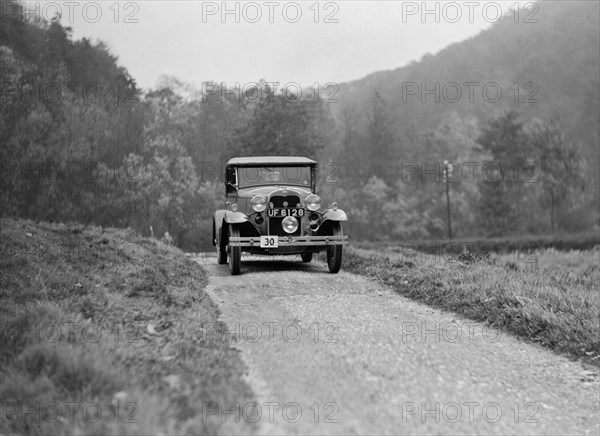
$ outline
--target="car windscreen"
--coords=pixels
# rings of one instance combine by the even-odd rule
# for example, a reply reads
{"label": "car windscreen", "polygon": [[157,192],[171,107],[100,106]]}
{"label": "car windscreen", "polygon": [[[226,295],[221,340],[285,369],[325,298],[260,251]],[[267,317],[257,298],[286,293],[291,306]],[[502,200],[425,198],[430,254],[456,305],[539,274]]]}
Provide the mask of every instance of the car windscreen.
{"label": "car windscreen", "polygon": [[293,185],[297,186],[310,187],[311,177],[311,171],[309,166],[296,166],[290,167],[274,166],[264,167],[241,167],[237,168],[237,175],[238,187],[243,188],[268,185]]}

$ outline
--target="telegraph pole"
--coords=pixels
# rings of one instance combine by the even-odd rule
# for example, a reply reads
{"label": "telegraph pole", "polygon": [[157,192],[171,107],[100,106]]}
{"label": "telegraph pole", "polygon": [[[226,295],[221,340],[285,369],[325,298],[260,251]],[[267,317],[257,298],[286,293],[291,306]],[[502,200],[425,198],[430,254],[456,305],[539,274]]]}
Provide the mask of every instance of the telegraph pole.
{"label": "telegraph pole", "polygon": [[452,240],[451,216],[450,206],[449,187],[449,177],[452,173],[453,169],[452,165],[446,160],[444,160],[444,165],[443,172],[445,184],[446,196],[447,222],[447,226],[448,240]]}

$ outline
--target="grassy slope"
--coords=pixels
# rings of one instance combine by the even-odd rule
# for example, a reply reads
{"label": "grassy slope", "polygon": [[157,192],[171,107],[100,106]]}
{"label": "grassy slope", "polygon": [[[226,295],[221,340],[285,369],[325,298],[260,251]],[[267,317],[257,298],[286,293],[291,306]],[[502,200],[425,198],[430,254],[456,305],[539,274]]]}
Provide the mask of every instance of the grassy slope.
{"label": "grassy slope", "polygon": [[482,321],[540,343],[568,356],[582,359],[589,363],[600,367],[600,296],[598,290],[600,275],[599,266],[600,250],[561,252],[552,249],[531,253],[519,259],[512,255],[496,256],[485,255],[433,256],[413,251],[400,254],[357,249],[348,249],[345,256],[344,268],[349,271],[368,276],[392,287],[399,293],[437,307],[457,312],[475,320]]}
{"label": "grassy slope", "polygon": [[583,233],[563,235],[532,235],[526,236],[494,238],[468,238],[448,240],[425,240],[401,243],[385,242],[359,242],[355,243],[356,248],[373,249],[385,249],[396,252],[419,251],[430,254],[460,254],[466,249],[476,254],[495,253],[530,252],[546,248],[553,248],[564,251],[569,250],[590,250],[600,243],[600,234],[596,232],[583,232]]}
{"label": "grassy slope", "polygon": [[[130,231],[94,228],[83,230],[72,226],[39,224],[23,221],[2,220],[0,248],[0,396],[3,406],[0,433],[56,434],[211,433],[226,431],[217,419],[202,417],[202,402],[248,402],[253,400],[249,388],[242,380],[243,364],[223,336],[216,338],[204,334],[203,325],[217,322],[217,308],[202,290],[207,281],[203,270],[177,250],[155,241],[139,237]],[[49,403],[58,403],[62,419],[54,420]],[[103,417],[93,423],[98,406]],[[86,419],[83,409],[93,403]],[[15,401],[20,409],[9,409]],[[38,407],[40,412],[24,413]],[[71,418],[68,413],[70,407],[75,412]]]}

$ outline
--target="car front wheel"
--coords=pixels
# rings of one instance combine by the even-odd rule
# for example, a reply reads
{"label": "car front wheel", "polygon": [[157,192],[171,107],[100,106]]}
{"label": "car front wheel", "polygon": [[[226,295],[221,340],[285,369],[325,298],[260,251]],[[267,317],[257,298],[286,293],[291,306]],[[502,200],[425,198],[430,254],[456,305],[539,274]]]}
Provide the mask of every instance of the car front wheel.
{"label": "car front wheel", "polygon": [[227,256],[226,247],[222,244],[222,240],[219,236],[216,242],[215,240],[216,249],[217,253],[217,262],[219,265],[223,265],[227,263]]}
{"label": "car front wheel", "polygon": [[[241,272],[241,247],[237,246],[233,248],[229,243],[228,252],[227,251],[229,267],[231,275],[239,275]],[[229,225],[229,238],[236,237],[240,236],[239,228],[234,225]]]}
{"label": "car front wheel", "polygon": [[[327,248],[327,261],[329,272],[334,274],[338,273],[341,267],[342,259],[343,245],[334,245]],[[343,234],[341,224],[338,222],[334,223],[333,222],[332,231],[333,229],[332,236],[342,236]]]}

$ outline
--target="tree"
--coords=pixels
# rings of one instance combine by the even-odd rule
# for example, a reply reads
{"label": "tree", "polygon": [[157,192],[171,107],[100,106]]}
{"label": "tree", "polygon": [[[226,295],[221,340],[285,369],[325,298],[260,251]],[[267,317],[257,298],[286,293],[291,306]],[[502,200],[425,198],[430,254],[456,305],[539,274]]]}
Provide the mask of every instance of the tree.
{"label": "tree", "polygon": [[335,162],[343,179],[344,185],[349,189],[359,189],[368,179],[368,175],[370,170],[367,164],[368,153],[365,149],[366,140],[364,136],[357,127],[359,120],[359,116],[355,107],[350,106],[344,109],[342,113],[342,124],[338,136],[338,147],[335,151]]}
{"label": "tree", "polygon": [[483,180],[480,186],[480,194],[479,215],[483,229],[490,236],[501,236],[519,229],[519,210],[523,196],[519,177],[526,171],[529,141],[523,131],[523,125],[516,113],[511,111],[491,121],[483,130],[477,141],[483,149],[491,154],[493,160],[483,162],[482,168]]}
{"label": "tree", "polygon": [[382,97],[379,92],[375,92],[372,99],[371,115],[368,122],[365,149],[365,164],[368,165],[368,176],[376,176],[382,178],[387,184],[394,184],[399,173],[400,151],[399,139],[395,130],[395,123],[390,113],[387,103]]}
{"label": "tree", "polygon": [[537,118],[528,125],[528,133],[531,149],[536,157],[539,167],[535,179],[541,190],[540,198],[542,206],[549,209],[550,227],[553,235],[556,231],[556,212],[558,208],[566,203],[569,198],[579,190],[583,181],[581,160],[579,152],[573,143],[569,141],[556,121],[545,122]]}

